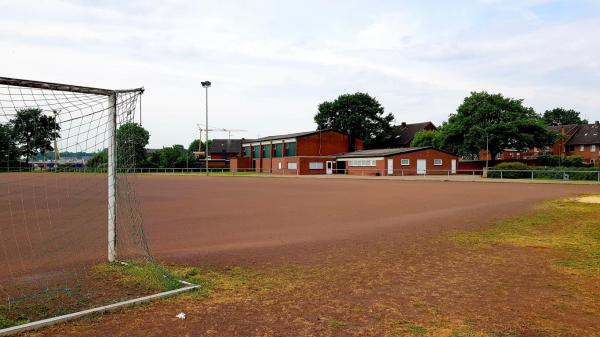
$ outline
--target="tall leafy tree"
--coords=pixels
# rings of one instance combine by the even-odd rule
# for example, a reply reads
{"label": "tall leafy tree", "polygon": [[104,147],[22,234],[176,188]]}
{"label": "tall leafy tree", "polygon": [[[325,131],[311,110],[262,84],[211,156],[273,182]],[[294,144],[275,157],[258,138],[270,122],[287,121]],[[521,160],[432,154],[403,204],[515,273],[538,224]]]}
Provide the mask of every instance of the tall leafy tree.
{"label": "tall leafy tree", "polygon": [[551,110],[546,110],[543,115],[543,119],[548,125],[559,126],[557,125],[580,124],[588,124],[588,121],[580,117],[580,112],[576,111],[572,109],[566,109],[559,107]]}
{"label": "tall leafy tree", "polygon": [[19,156],[19,152],[14,141],[13,136],[13,132],[12,125],[7,123],[8,124],[0,124],[0,165],[7,165],[5,164],[16,160]]}
{"label": "tall leafy tree", "polygon": [[166,147],[160,150],[159,158],[159,162],[161,167],[172,168],[170,167],[180,168],[185,167],[195,162],[190,152],[181,145],[174,145],[171,147]]}
{"label": "tall leafy tree", "polygon": [[420,147],[431,146],[435,148],[441,148],[440,137],[440,132],[435,130],[423,130],[416,133],[413,138],[410,145],[413,147]]}
{"label": "tall leafy tree", "polygon": [[45,116],[40,108],[26,108],[17,111],[15,118],[11,120],[13,138],[19,147],[20,154],[26,158],[27,164],[30,158],[39,153],[43,155],[48,151],[53,151],[52,144],[54,140],[60,137],[60,128],[54,116]]}
{"label": "tall leafy tree", "polygon": [[[149,141],[150,136],[148,131],[136,123],[125,123],[118,128],[116,133],[117,155],[117,165],[121,167],[128,166],[143,166],[146,162],[146,147]],[[96,154],[87,162],[87,166],[97,167],[106,166],[108,162],[108,149],[104,149]]]}
{"label": "tall leafy tree", "polygon": [[395,119],[391,113],[386,114],[380,103],[373,97],[366,93],[358,92],[354,94],[345,94],[340,96],[333,101],[325,101],[318,106],[318,113],[313,117],[319,129],[332,129],[337,131],[349,133],[353,137],[360,138],[364,140],[366,148],[384,147],[388,145],[392,137],[392,121]]}
{"label": "tall leafy tree", "polygon": [[149,132],[137,123],[125,123],[119,127],[116,134],[117,144],[117,157],[121,165],[140,165],[146,158],[146,150],[145,148],[148,144],[150,135]]}
{"label": "tall leafy tree", "polygon": [[556,135],[548,131],[544,122],[538,114],[531,108],[523,105],[523,100],[505,97],[501,94],[492,94],[485,92],[472,92],[458,108],[456,113],[451,115],[446,123],[441,127],[441,142],[443,147],[464,156],[476,156],[482,150],[486,150],[486,143],[489,139],[489,150],[492,157],[507,148],[524,149],[552,144]]}

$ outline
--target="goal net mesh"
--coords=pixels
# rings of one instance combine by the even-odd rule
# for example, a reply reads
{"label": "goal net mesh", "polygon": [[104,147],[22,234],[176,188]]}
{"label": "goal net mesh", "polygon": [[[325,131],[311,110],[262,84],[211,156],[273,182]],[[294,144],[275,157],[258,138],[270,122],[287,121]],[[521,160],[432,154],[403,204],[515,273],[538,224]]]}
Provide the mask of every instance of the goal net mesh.
{"label": "goal net mesh", "polygon": [[[111,125],[114,111],[109,96],[103,95],[0,84],[0,329],[3,316],[20,309],[50,310],[49,316],[80,309],[82,302],[88,301],[90,305],[111,303],[111,284],[95,279],[94,267],[107,261],[108,241],[108,196],[107,149],[112,139]],[[117,252],[119,260],[151,260],[135,190],[135,176],[129,173],[136,165],[135,140],[132,135],[117,131],[123,126],[134,122],[142,90],[116,93],[116,212]]]}

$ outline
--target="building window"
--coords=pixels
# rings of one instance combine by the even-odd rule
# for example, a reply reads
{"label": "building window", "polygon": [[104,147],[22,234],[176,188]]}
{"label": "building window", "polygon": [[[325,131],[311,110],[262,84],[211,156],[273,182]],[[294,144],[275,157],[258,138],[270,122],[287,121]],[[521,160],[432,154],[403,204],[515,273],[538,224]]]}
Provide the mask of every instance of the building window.
{"label": "building window", "polygon": [[582,152],[586,151],[585,150],[585,145],[580,145],[579,151]]}
{"label": "building window", "polygon": [[290,170],[297,170],[297,163],[293,162],[289,162],[288,164],[287,162],[287,169]]}
{"label": "building window", "polygon": [[254,146],[253,149],[253,158],[259,158],[260,156],[260,146]]}
{"label": "building window", "polygon": [[595,152],[596,150],[596,145],[591,145],[590,148],[590,152]]}
{"label": "building window", "polygon": [[250,146],[245,146],[244,149],[244,157],[250,157],[251,149],[250,151]]}
{"label": "building window", "polygon": [[402,167],[403,166],[409,166],[410,164],[410,159],[401,159],[400,163]]}
{"label": "building window", "polygon": [[283,157],[283,144],[281,143],[277,143],[279,144],[274,144],[274,157]]}
{"label": "building window", "polygon": [[362,159],[357,159],[355,160],[349,160],[348,162],[348,166],[361,167],[371,167],[376,166],[376,160]]}
{"label": "building window", "polygon": [[285,156],[287,157],[292,156],[296,156],[296,144],[295,142],[291,142],[289,143],[285,143]]}
{"label": "building window", "polygon": [[434,166],[442,166],[443,162],[442,159],[434,159]]}
{"label": "building window", "polygon": [[309,169],[314,170],[322,170],[324,166],[323,167],[323,162],[309,162]]}
{"label": "building window", "polygon": [[263,158],[270,158],[271,156],[271,145],[264,145],[263,148]]}

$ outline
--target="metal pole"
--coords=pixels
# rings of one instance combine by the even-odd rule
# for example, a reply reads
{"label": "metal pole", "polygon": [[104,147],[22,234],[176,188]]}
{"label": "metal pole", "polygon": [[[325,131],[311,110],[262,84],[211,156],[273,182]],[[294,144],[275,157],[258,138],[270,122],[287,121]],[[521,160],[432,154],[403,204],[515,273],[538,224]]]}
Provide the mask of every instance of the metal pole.
{"label": "metal pole", "polygon": [[108,262],[113,262],[117,259],[116,240],[116,177],[115,173],[116,159],[116,112],[117,94],[115,93],[109,96],[109,133],[108,156]]}
{"label": "metal pole", "polygon": [[208,112],[208,87],[205,88],[206,96],[206,101],[205,99],[206,105],[206,113],[205,117],[206,129],[206,142],[205,147],[206,151],[205,156],[205,164],[206,174],[208,177],[209,173],[208,169],[209,155],[209,143],[208,145],[209,135]]}

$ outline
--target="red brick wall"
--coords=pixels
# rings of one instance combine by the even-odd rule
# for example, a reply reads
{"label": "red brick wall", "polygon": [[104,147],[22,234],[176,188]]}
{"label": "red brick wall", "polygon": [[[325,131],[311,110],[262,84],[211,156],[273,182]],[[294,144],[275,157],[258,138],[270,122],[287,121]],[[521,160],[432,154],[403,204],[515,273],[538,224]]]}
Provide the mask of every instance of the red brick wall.
{"label": "red brick wall", "polygon": [[[375,167],[354,167],[347,165],[346,167],[348,174],[355,175],[387,175],[387,159],[393,159],[393,175],[416,175],[417,165],[417,159],[426,159],[426,170],[428,175],[435,174],[448,174],[448,171],[451,171],[451,160],[456,160],[458,171],[458,157],[444,152],[433,149],[425,149],[427,150],[418,151],[386,157],[382,160],[378,160]],[[400,165],[402,159],[410,159],[410,164],[405,166]],[[442,165],[438,166],[434,166],[434,159],[442,159]]]}
{"label": "red brick wall", "polygon": [[359,151],[364,150],[364,141],[361,139],[355,139],[355,151]]}
{"label": "red brick wall", "polygon": [[594,162],[597,166],[600,158],[600,144],[595,144],[595,151],[591,152],[591,145],[583,145],[583,150],[585,151],[580,151],[580,145],[574,145],[574,151],[567,151],[567,156],[576,156],[583,157],[586,163],[590,163]]}
{"label": "red brick wall", "polygon": [[358,167],[350,166],[346,162],[346,174],[350,175],[371,176],[381,175],[385,175],[386,165],[385,160],[379,160],[376,162],[376,166],[362,167]]}
{"label": "red brick wall", "polygon": [[291,163],[297,163],[298,161],[298,157],[275,157],[277,158],[272,158],[272,173],[277,174],[297,174],[297,170],[289,170],[287,169],[288,165],[286,164]]}
{"label": "red brick wall", "polygon": [[246,157],[235,157],[237,158],[232,158],[230,161],[230,169],[232,172],[243,171],[247,171],[251,166],[250,158]]}
{"label": "red brick wall", "polygon": [[[307,175],[326,174],[326,161],[333,161],[335,166],[336,157],[300,157],[299,159],[300,165],[299,163],[300,175]],[[318,162],[323,163],[323,169],[310,169],[310,162]]]}
{"label": "red brick wall", "polygon": [[[297,156],[313,156],[338,154],[339,153],[348,152],[348,135],[333,131],[325,131],[311,135],[297,138]],[[358,140],[354,143],[362,147],[362,140]]]}

